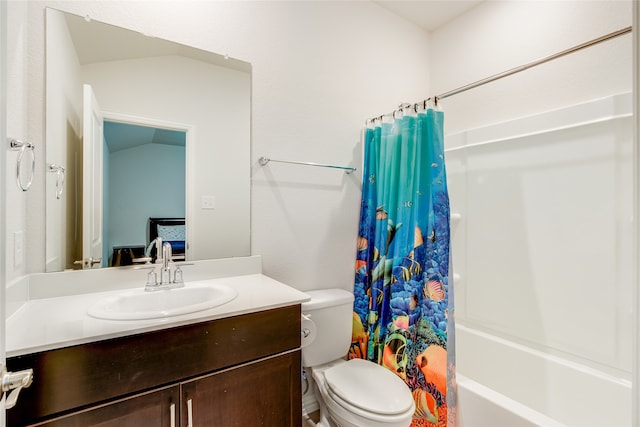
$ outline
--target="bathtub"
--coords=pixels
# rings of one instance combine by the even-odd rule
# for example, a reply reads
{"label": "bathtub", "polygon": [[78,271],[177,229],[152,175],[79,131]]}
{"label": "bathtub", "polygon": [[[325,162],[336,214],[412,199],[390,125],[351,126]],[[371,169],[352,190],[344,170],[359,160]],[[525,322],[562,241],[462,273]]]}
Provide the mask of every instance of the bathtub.
{"label": "bathtub", "polygon": [[559,356],[540,351],[495,335],[459,324],[456,328],[458,407],[459,427],[530,427],[534,426],[603,427],[631,427],[632,385],[631,380]]}
{"label": "bathtub", "polygon": [[564,425],[520,403],[458,373],[457,377],[458,397],[458,427],[533,427],[537,426],[554,427],[560,427]]}

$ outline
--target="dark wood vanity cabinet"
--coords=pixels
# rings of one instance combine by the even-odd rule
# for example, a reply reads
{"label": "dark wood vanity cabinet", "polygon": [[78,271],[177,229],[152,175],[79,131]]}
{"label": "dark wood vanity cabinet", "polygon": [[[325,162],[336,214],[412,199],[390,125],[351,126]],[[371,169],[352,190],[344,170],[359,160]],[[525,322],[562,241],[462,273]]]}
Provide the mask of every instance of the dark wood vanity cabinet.
{"label": "dark wood vanity cabinet", "polygon": [[49,420],[28,425],[48,427],[86,427],[90,426],[111,427],[144,427],[148,426],[159,427],[185,426],[187,424],[177,424],[179,415],[178,410],[180,398],[180,386],[173,386],[141,394],[100,405]]}
{"label": "dark wood vanity cabinet", "polygon": [[195,324],[10,358],[6,361],[9,369],[34,368],[34,381],[30,388],[22,390],[17,406],[7,411],[7,426],[83,427],[92,426],[108,427],[187,426],[191,417],[192,427],[258,426],[299,427],[301,423],[300,350],[300,306],[296,305]]}
{"label": "dark wood vanity cabinet", "polygon": [[301,401],[292,402],[292,396],[300,396],[300,355],[298,351],[281,355],[265,360],[248,364],[218,373],[213,374],[182,384],[181,389],[181,426],[189,425],[189,406],[191,406],[192,427],[205,426],[232,426],[236,427],[257,426],[292,426],[299,427],[301,423]]}

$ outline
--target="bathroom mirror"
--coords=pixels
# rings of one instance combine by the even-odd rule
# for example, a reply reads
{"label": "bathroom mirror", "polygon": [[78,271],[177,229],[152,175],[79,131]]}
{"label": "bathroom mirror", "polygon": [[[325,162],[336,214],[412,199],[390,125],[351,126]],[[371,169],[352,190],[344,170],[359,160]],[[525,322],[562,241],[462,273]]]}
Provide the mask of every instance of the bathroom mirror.
{"label": "bathroom mirror", "polygon": [[59,271],[74,268],[125,265],[146,252],[154,234],[168,233],[166,239],[181,245],[187,261],[250,255],[250,131],[251,65],[245,62],[52,9],[46,10],[46,271]]}

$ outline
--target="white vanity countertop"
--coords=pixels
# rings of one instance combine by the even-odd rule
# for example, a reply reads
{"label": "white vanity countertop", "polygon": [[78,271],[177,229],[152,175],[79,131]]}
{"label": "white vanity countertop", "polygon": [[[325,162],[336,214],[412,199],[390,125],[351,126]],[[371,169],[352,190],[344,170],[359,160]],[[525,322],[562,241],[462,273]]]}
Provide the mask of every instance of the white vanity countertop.
{"label": "white vanity countertop", "polygon": [[238,296],[233,300],[223,305],[206,310],[168,318],[141,320],[104,320],[91,317],[87,314],[87,308],[104,297],[124,292],[120,290],[30,300],[7,319],[6,353],[8,357],[53,349],[156,330],[164,329],[187,324],[211,320],[297,304],[309,300],[308,295],[261,274],[246,275],[204,280],[199,280],[198,283],[213,283],[226,285],[238,290]]}

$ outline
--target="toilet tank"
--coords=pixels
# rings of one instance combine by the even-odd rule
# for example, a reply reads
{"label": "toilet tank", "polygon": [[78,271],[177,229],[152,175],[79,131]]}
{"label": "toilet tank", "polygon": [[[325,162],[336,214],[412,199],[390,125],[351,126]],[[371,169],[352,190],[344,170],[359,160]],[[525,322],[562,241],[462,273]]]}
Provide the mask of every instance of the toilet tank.
{"label": "toilet tank", "polygon": [[306,367],[312,367],[324,364],[344,357],[347,353],[350,346],[352,333],[353,294],[342,289],[325,289],[304,292],[310,296],[311,300],[302,304],[302,312],[303,316],[302,323],[303,333],[309,335],[302,339],[302,365]]}

